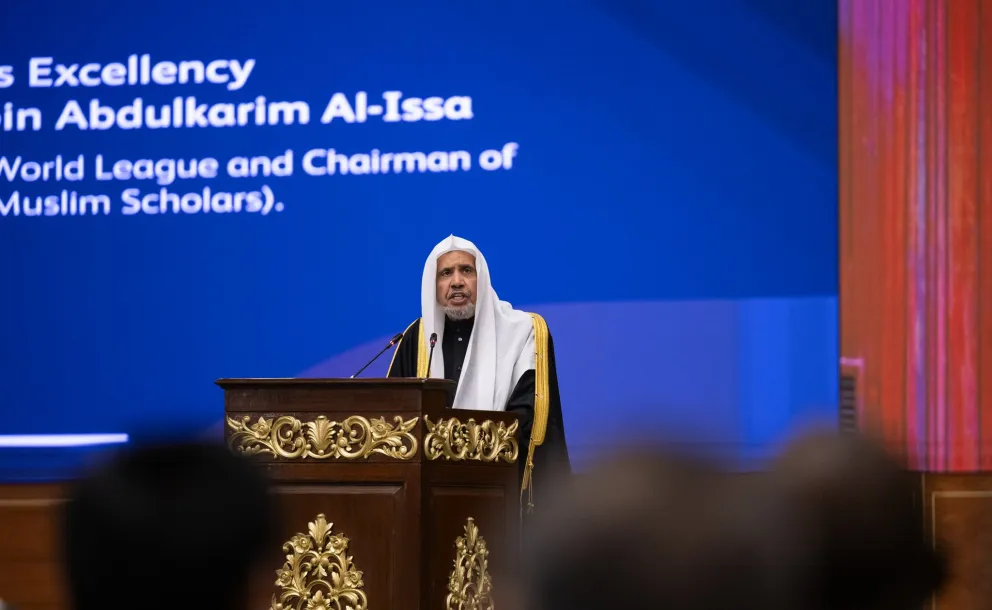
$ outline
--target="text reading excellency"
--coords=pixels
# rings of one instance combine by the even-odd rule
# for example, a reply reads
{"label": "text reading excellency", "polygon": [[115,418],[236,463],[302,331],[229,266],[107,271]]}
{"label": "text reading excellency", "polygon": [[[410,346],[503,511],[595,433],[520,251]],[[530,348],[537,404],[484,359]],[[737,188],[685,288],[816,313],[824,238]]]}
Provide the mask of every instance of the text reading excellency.
{"label": "text reading excellency", "polygon": [[255,60],[218,59],[206,62],[198,60],[168,61],[153,61],[149,54],[129,56],[126,62],[101,63],[58,63],[51,57],[37,57],[29,59],[29,87],[90,87],[107,86],[111,87],[128,86],[200,84],[205,83],[225,85],[227,89],[233,91],[241,89],[248,80],[255,65]]}

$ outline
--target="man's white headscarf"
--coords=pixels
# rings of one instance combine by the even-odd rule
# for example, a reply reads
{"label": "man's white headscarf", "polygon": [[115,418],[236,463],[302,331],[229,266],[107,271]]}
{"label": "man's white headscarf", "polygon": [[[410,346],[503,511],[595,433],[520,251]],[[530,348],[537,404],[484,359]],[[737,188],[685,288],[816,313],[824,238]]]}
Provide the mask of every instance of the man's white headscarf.
{"label": "man's white headscarf", "polygon": [[437,259],[448,252],[461,251],[474,255],[477,278],[475,320],[458,384],[453,408],[479,410],[503,410],[517,382],[526,371],[535,368],[535,350],[532,318],[528,313],[513,309],[510,303],[500,300],[492,286],[486,260],[473,243],[452,235],[436,245],[425,263],[422,284],[422,315],[421,330],[428,347],[431,334],[436,332],[438,336],[428,377],[444,378],[444,365],[442,345],[445,322],[444,308],[436,301]]}

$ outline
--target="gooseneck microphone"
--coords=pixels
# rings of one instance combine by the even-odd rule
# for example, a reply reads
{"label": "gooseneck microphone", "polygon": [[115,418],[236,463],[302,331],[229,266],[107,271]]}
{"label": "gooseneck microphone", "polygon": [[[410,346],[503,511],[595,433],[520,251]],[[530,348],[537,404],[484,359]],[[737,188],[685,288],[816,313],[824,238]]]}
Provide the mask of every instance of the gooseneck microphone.
{"label": "gooseneck microphone", "polygon": [[429,340],[430,348],[427,370],[427,378],[431,378],[431,365],[432,361],[433,353],[438,337],[436,332],[432,333]]}
{"label": "gooseneck microphone", "polygon": [[387,345],[353,375],[349,378],[355,378],[378,359],[382,354],[395,345],[402,339],[404,333],[399,333],[391,339]]}

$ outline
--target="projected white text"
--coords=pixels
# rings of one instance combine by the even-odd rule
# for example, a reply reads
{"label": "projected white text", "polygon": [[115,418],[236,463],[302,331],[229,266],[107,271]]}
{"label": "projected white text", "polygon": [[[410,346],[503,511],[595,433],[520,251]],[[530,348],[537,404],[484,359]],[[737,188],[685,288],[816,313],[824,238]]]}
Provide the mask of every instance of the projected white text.
{"label": "projected white text", "polygon": [[[0,95],[21,85],[33,90],[93,91],[93,97],[63,101],[50,119],[42,109],[10,99],[0,101],[0,131],[26,137],[39,132],[93,132],[124,131],[329,126],[375,122],[389,124],[474,120],[473,97],[459,94],[439,95],[410,94],[400,90],[333,92],[318,100],[281,100],[251,91],[251,79],[261,69],[254,58],[170,59],[134,54],[107,63],[74,61],[56,57],[33,57],[22,68],[0,65]],[[520,147],[516,142],[505,142],[488,149],[384,150],[370,145],[364,150],[346,150],[341,146],[327,146],[328,135],[320,135],[311,147],[222,158],[199,154],[181,158],[116,158],[103,154],[58,154],[46,159],[29,158],[6,146],[0,153],[0,217],[36,217],[229,213],[269,214],[287,209],[275,193],[272,181],[293,176],[320,178],[339,176],[406,175],[510,170]],[[186,92],[159,97],[155,89],[209,88],[203,93]],[[121,97],[122,89],[141,88],[141,95]],[[233,179],[246,181],[246,187],[234,187]],[[239,99],[216,99],[220,96],[237,95]]]}

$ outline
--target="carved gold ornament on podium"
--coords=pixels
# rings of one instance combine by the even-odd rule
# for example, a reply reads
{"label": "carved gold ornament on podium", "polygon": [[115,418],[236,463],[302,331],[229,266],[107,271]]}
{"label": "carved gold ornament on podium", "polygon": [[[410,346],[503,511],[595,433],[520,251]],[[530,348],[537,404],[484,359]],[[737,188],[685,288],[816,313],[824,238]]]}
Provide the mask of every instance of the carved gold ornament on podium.
{"label": "carved gold ornament on podium", "polygon": [[455,461],[472,460],[486,462],[502,461],[508,463],[517,462],[519,448],[516,436],[519,422],[514,422],[508,426],[502,422],[487,420],[478,423],[472,418],[463,424],[458,418],[440,419],[435,423],[424,415],[427,434],[424,439],[424,451],[429,460],[443,459]]}
{"label": "carved gold ornament on podium", "polygon": [[272,597],[271,610],[367,610],[368,606],[362,578],[363,573],[355,568],[352,557],[348,555],[349,540],[342,535],[332,533],[332,527],[323,514],[318,514],[315,521],[308,523],[308,534],[295,534],[282,548],[287,554],[285,563],[277,572],[276,586],[280,590]]}
{"label": "carved gold ornament on podium", "polygon": [[448,593],[446,600],[446,610],[493,610],[492,585],[488,569],[488,560],[489,550],[475,523],[471,516],[464,527],[465,535],[457,538],[455,542],[456,554],[452,571],[449,576]]}
{"label": "carved gold ornament on podium", "polygon": [[393,423],[387,423],[384,417],[369,419],[357,415],[348,417],[338,423],[322,415],[305,422],[291,415],[283,415],[272,418],[259,417],[256,422],[251,423],[251,416],[245,415],[239,420],[230,416],[226,418],[227,426],[231,431],[228,444],[232,451],[248,456],[267,455],[287,460],[304,459],[326,460],[331,459],[354,460],[366,459],[376,454],[399,460],[411,460],[418,452],[418,440],[411,432],[417,425],[419,418],[404,420],[399,416],[394,417]]}

